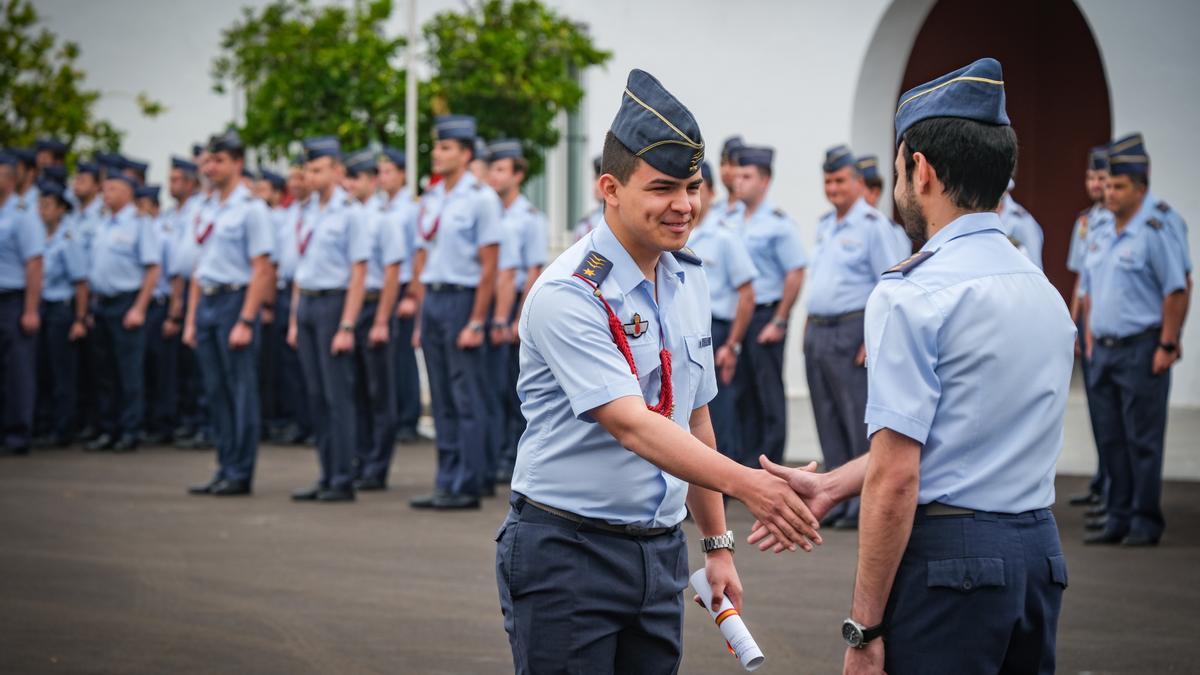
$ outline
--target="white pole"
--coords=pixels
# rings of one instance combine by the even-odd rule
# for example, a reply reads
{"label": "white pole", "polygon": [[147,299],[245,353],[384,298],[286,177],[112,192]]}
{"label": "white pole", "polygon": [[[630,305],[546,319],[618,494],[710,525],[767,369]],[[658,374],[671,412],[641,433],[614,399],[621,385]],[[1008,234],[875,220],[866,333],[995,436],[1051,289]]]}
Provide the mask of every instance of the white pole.
{"label": "white pole", "polygon": [[408,0],[408,36],[406,66],[406,135],[407,187],[412,198],[416,200],[419,177],[417,173],[418,161],[417,153],[418,149],[417,137],[418,131],[417,96],[417,52],[418,36],[417,13],[417,0]]}

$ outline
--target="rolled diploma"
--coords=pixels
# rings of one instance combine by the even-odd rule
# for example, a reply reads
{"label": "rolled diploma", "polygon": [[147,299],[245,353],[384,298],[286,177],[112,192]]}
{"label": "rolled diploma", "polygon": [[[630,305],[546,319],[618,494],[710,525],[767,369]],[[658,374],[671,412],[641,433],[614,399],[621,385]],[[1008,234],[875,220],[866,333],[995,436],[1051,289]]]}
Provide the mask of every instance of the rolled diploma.
{"label": "rolled diploma", "polygon": [[690,579],[693,588],[716,623],[731,650],[747,671],[754,671],[764,663],[765,657],[743,622],[740,616],[727,596],[723,596],[723,601],[717,608],[711,607],[712,590],[707,578],[705,569],[700,569],[693,574]]}

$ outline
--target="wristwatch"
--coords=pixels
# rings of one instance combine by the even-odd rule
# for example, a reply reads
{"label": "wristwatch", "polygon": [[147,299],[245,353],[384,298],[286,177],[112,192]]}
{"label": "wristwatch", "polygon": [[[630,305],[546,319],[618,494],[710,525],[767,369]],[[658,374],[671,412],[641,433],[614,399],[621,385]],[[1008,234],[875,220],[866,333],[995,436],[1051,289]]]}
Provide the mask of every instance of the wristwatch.
{"label": "wristwatch", "polygon": [[338,331],[349,332],[353,332],[355,327],[353,322],[344,321],[339,324]]}
{"label": "wristwatch", "polygon": [[468,323],[467,326],[469,329],[475,332],[483,332],[485,325],[483,321],[473,320]]}
{"label": "wristwatch", "polygon": [[784,319],[773,319],[771,322],[772,325],[785,331],[788,327],[788,321]]}
{"label": "wristwatch", "polygon": [[1174,354],[1178,348],[1178,344],[1174,342],[1167,342],[1165,343],[1161,343],[1157,346],[1164,351],[1169,354]]}
{"label": "wristwatch", "polygon": [[249,319],[243,316],[239,316],[238,322],[248,327],[253,327],[254,323],[254,319]]}
{"label": "wristwatch", "polygon": [[856,649],[863,649],[867,643],[882,635],[883,631],[883,623],[868,628],[848,617],[842,624],[842,636],[847,645]]}
{"label": "wristwatch", "polygon": [[726,531],[724,534],[711,537],[702,537],[701,542],[702,552],[707,553],[721,549],[727,549],[733,552],[735,547],[735,539],[732,531]]}

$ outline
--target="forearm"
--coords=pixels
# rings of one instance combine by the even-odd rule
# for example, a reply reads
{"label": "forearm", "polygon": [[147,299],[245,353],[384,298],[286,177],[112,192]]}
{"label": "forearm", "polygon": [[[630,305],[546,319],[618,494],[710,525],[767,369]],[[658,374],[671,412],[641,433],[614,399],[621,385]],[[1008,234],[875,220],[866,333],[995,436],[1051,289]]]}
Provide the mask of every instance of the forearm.
{"label": "forearm", "polygon": [[510,318],[516,294],[515,283],[515,269],[506,269],[499,272],[496,287],[496,293],[493,317],[494,324],[507,324]]}
{"label": "forearm", "polygon": [[1163,315],[1160,342],[1168,343],[1174,343],[1178,342],[1185,312],[1187,307],[1187,291],[1181,290],[1172,293],[1163,300]]}
{"label": "forearm", "polygon": [[754,306],[754,294],[752,284],[748,282],[738,289],[738,299],[733,322],[731,326],[727,344],[742,344],[753,314]]}
{"label": "forearm", "polygon": [[25,262],[25,278],[26,282],[24,298],[24,313],[29,314],[35,314],[39,312],[43,281],[43,259],[40,255]]}
{"label": "forearm", "polygon": [[416,303],[420,304],[423,299],[424,288],[420,279],[423,271],[427,253],[425,249],[419,249],[415,251],[412,260],[412,277],[407,287],[406,296],[412,298]]}
{"label": "forearm", "polygon": [[[721,493],[693,484],[689,486],[687,502],[690,511],[695,519],[698,529],[703,536],[718,536],[727,531],[723,498]],[[692,435],[715,451],[716,441],[707,406],[704,406],[693,412],[690,425]]]}
{"label": "forearm", "polygon": [[297,316],[300,294],[300,288],[298,284],[294,283],[292,284],[291,299],[289,311],[289,324],[295,324],[297,320]]}
{"label": "forearm", "polygon": [[785,280],[784,290],[773,320],[778,321],[788,321],[794,304],[800,293],[803,284],[805,269],[801,269],[793,270],[788,273]]}
{"label": "forearm", "polygon": [[897,570],[909,540],[919,492],[920,446],[913,441],[889,430],[877,433],[868,456],[867,473],[862,493],[862,502],[859,519],[859,554],[851,618],[869,626],[881,624]]}
{"label": "forearm", "polygon": [[156,264],[146,266],[142,285],[133,306],[141,312],[145,312],[148,306],[159,277],[160,271],[160,266]]}
{"label": "forearm", "polygon": [[194,326],[197,307],[200,300],[200,286],[197,278],[193,276],[189,285],[186,318],[186,325],[190,326]]}
{"label": "forearm", "polygon": [[399,263],[394,263],[386,266],[384,270],[384,281],[374,319],[374,325],[387,325],[398,297],[399,289]]}
{"label": "forearm", "polygon": [[184,303],[183,293],[184,293],[185,282],[183,276],[178,275],[171,279],[171,293],[169,303],[168,315],[171,317],[181,317],[183,313]]}
{"label": "forearm", "polygon": [[86,319],[89,312],[88,304],[89,300],[89,286],[87,280],[81,280],[75,284],[75,297],[74,318],[81,321]]}
{"label": "forearm", "polygon": [[491,305],[494,296],[497,277],[497,269],[494,254],[490,261],[484,257],[479,283],[475,290],[474,302],[470,317],[470,321],[486,322],[488,309]]}
{"label": "forearm", "polygon": [[240,316],[249,319],[256,317],[265,298],[273,287],[273,272],[267,257],[263,255],[254,259],[251,281],[244,298]]}
{"label": "forearm", "polygon": [[1071,318],[1073,322],[1078,322],[1080,313],[1082,306],[1081,300],[1079,296],[1079,282],[1078,277],[1073,285],[1071,293],[1070,310]]}
{"label": "forearm", "polygon": [[362,307],[365,291],[366,261],[360,261],[353,264],[351,272],[351,279],[347,291],[341,319],[341,324],[355,324]]}

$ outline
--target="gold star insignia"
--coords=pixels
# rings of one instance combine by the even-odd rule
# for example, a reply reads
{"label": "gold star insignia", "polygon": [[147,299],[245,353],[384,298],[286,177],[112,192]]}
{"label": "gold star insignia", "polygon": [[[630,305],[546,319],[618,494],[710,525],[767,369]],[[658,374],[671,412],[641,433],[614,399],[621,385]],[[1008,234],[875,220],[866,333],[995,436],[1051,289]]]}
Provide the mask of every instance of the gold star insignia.
{"label": "gold star insignia", "polygon": [[594,270],[590,268],[586,268],[583,272],[586,276],[593,277],[595,274]]}

